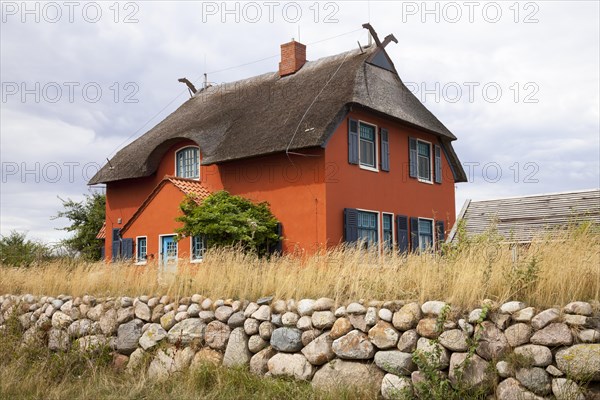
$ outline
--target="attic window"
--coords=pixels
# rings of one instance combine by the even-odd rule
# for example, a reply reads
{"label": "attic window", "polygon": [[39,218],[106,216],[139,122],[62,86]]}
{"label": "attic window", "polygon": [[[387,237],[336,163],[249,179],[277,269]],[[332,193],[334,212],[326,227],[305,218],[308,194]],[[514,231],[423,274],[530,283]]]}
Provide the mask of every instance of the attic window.
{"label": "attic window", "polygon": [[369,63],[376,66],[392,72],[395,72],[394,68],[385,52],[381,49],[376,52],[369,61]]}
{"label": "attic window", "polygon": [[199,179],[199,174],[200,170],[199,166],[200,162],[199,151],[198,147],[186,147],[181,149],[176,152],[176,176],[178,177],[192,179]]}

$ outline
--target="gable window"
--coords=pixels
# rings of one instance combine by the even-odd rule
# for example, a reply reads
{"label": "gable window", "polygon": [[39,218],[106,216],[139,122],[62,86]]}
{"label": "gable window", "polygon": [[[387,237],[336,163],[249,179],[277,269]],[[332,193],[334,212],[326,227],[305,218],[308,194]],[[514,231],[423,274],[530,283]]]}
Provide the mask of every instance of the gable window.
{"label": "gable window", "polygon": [[358,211],[358,239],[364,242],[367,246],[374,245],[378,244],[378,214],[375,212]]}
{"label": "gable window", "polygon": [[431,144],[418,140],[417,143],[417,154],[418,152],[417,172],[419,180],[430,182],[432,181],[431,176]]}
{"label": "gable window", "polygon": [[368,168],[376,169],[376,130],[374,126],[360,122],[359,125],[359,160],[360,166]]}
{"label": "gable window", "polygon": [[393,247],[393,229],[392,224],[393,214],[383,213],[382,216],[383,245],[385,250],[391,250]]}
{"label": "gable window", "polygon": [[136,249],[136,262],[141,263],[146,262],[147,260],[147,238],[145,237],[139,237],[137,238]]}
{"label": "gable window", "polygon": [[203,259],[204,254],[206,250],[205,240],[203,236],[193,236],[191,239],[191,261],[199,261]]}
{"label": "gable window", "polygon": [[177,151],[176,156],[176,176],[178,177],[192,179],[199,179],[200,162],[199,151],[198,147],[187,147]]}
{"label": "gable window", "polygon": [[433,247],[433,221],[428,219],[423,219],[419,218],[418,223],[418,227],[419,249],[422,251],[431,250]]}

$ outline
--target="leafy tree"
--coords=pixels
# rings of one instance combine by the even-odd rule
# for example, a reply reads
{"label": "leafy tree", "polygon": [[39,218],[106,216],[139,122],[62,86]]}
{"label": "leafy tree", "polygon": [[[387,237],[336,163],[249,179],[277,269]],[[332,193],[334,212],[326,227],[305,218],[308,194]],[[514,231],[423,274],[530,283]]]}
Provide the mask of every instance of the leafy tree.
{"label": "leafy tree", "polygon": [[26,238],[26,233],[20,233],[16,231],[12,231],[8,236],[0,236],[0,264],[15,267],[28,267],[35,263],[47,260],[51,258],[51,251],[47,246],[39,242],[30,240]]}
{"label": "leafy tree", "polygon": [[64,210],[59,212],[52,218],[66,218],[71,221],[71,225],[61,229],[75,234],[71,237],[63,240],[61,243],[66,249],[80,255],[85,259],[91,261],[100,259],[103,242],[95,237],[105,221],[105,213],[106,195],[99,193],[94,193],[90,195],[85,195],[85,199],[80,202],[76,202],[70,199],[65,200],[61,199]]}
{"label": "leafy tree", "polygon": [[200,204],[196,203],[193,198],[188,197],[179,205],[183,215],[176,219],[184,224],[182,228],[177,231],[180,236],[203,236],[207,238],[208,246],[231,246],[240,245],[244,248],[255,252],[260,255],[264,255],[269,251],[268,247],[278,241],[280,237],[277,233],[277,226],[278,222],[269,209],[269,204],[265,202],[254,204],[249,200],[239,196],[232,195],[225,191],[220,191],[210,195]]}

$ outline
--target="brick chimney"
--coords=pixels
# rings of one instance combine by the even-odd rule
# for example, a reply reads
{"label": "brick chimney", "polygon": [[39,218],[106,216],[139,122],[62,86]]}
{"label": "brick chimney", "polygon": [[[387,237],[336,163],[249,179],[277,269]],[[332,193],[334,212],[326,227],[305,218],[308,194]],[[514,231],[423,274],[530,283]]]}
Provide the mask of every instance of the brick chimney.
{"label": "brick chimney", "polygon": [[279,64],[279,75],[282,77],[293,74],[299,70],[306,63],[306,46],[303,44],[292,39],[292,41],[281,45],[281,61]]}

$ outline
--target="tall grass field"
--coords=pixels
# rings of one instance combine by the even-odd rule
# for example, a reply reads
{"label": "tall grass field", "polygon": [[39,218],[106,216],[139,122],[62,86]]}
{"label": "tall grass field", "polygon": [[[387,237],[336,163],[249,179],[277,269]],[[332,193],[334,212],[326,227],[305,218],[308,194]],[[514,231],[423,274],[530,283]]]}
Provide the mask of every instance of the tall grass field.
{"label": "tall grass field", "polygon": [[[600,236],[590,225],[554,233],[527,246],[510,246],[492,233],[462,242],[457,246],[444,248],[442,252],[401,255],[394,253],[384,254],[362,249],[343,247],[307,256],[295,255],[261,258],[233,249],[210,250],[200,264],[179,263],[177,273],[163,272],[156,263],[139,266],[130,263],[88,263],[66,260],[25,268],[0,266],[0,294],[66,295],[79,296],[90,294],[98,297],[111,296],[168,295],[175,299],[197,293],[213,299],[256,299],[263,296],[273,296],[277,299],[332,297],[339,303],[361,300],[443,300],[462,310],[480,306],[485,298],[499,303],[510,300],[519,300],[539,309],[564,305],[574,300],[598,301],[600,293]],[[23,332],[17,319],[7,321],[0,340],[0,399],[332,399],[367,399],[369,395],[341,388],[332,392],[316,392],[309,383],[253,376],[247,369],[228,369],[208,364],[173,377],[162,383],[147,381],[145,377],[117,371],[112,367],[112,357],[109,353],[50,352],[45,345],[22,347],[20,343]]]}
{"label": "tall grass field", "polygon": [[484,298],[496,301],[519,300],[538,308],[563,305],[575,300],[589,301],[600,298],[600,236],[591,224],[553,233],[528,245],[510,246],[491,233],[474,239],[464,240],[457,246],[444,249],[443,254],[433,253],[400,255],[396,253],[383,254],[373,251],[342,247],[308,256],[288,255],[280,257],[260,258],[232,249],[208,251],[201,263],[194,264],[179,262],[177,274],[164,272],[156,263],[139,266],[128,263],[86,263],[74,261],[55,262],[28,268],[1,268],[0,293],[48,295],[55,296],[61,294],[76,296],[87,294],[98,296],[169,295],[176,298],[198,293],[211,298],[254,299],[269,295],[283,299],[331,297],[340,303],[359,300],[442,300],[462,308],[479,306]]}

